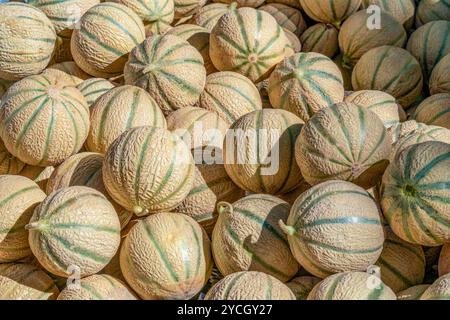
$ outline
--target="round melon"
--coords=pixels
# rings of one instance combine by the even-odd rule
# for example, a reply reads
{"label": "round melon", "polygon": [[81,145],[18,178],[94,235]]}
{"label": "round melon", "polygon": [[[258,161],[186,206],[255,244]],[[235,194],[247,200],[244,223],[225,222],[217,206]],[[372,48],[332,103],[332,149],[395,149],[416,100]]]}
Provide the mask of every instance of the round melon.
{"label": "round melon", "polygon": [[221,17],[211,32],[210,41],[210,56],[213,63],[216,68],[221,71],[235,71],[247,77],[251,80],[256,83],[268,77],[274,66],[292,53],[292,49],[287,48],[289,41],[285,35],[283,29],[269,13],[251,8],[246,7],[230,11]]}
{"label": "round melon", "polygon": [[408,30],[413,26],[414,22],[414,18],[416,6],[414,0],[394,0],[396,1],[388,0],[362,0],[362,8],[367,9],[371,6],[377,6],[394,17],[396,19]]}
{"label": "round melon", "polygon": [[89,151],[105,154],[112,143],[115,139],[128,129],[141,126],[150,126],[164,128],[167,126],[163,113],[152,97],[146,91],[141,88],[129,85],[125,85],[110,90],[95,101],[90,110],[90,115],[91,127],[86,142],[86,146]]}
{"label": "round melon", "polygon": [[392,139],[392,143],[394,144],[401,139],[414,132],[417,130],[427,127],[427,125],[419,123],[414,120],[409,120],[407,121],[398,123],[389,128],[388,131],[390,134]]}
{"label": "round melon", "polygon": [[361,0],[332,0],[334,1],[326,0],[299,0],[302,8],[310,18],[319,22],[332,24],[339,28],[344,20],[350,16],[359,9],[361,4]]}
{"label": "round melon", "polygon": [[190,17],[195,14],[198,10],[206,4],[207,0],[174,0],[174,14],[176,19],[181,19],[186,17]]}
{"label": "round melon", "polygon": [[29,224],[25,227],[29,232],[29,242],[31,250],[42,266],[48,271],[58,276],[69,277],[73,267],[77,267],[81,278],[97,273],[107,265],[117,251],[120,241],[120,223],[114,208],[104,195],[92,188],[81,186],[73,186],[58,190],[49,195],[35,210]]}
{"label": "round melon", "polygon": [[103,274],[97,274],[81,279],[79,285],[73,284],[63,289],[56,300],[137,300],[137,299],[131,290],[121,281],[111,276]]}
{"label": "round melon", "polygon": [[409,288],[398,293],[397,294],[397,300],[419,300],[423,293],[427,290],[430,285],[428,284],[421,284]]}
{"label": "round melon", "polygon": [[211,74],[207,77],[205,88],[201,94],[198,104],[199,107],[215,112],[225,121],[230,125],[234,123],[239,118],[253,111],[262,109],[262,102],[257,88],[249,79],[238,73],[225,71]]}
{"label": "round melon", "polygon": [[210,31],[211,31],[218,21],[222,16],[230,11],[235,10],[237,6],[237,2],[232,2],[231,4],[219,3],[214,3],[208,4],[198,10],[196,14],[193,17],[191,22],[195,24],[205,28]]}
{"label": "round melon", "polygon": [[399,22],[387,12],[381,11],[379,18],[381,23],[381,27],[370,25],[374,22],[372,15],[365,10],[361,10],[353,15],[345,21],[339,33],[339,46],[343,54],[342,63],[345,68],[351,69],[365,53],[372,49],[386,45],[399,47],[403,47],[407,39],[407,34],[400,22]]}
{"label": "round melon", "polygon": [[43,167],[37,166],[25,165],[25,166],[22,171],[20,171],[19,175],[28,178],[32,180],[39,186],[41,190],[46,191],[46,187],[48,180],[55,169],[53,166]]}
{"label": "round melon", "polygon": [[241,271],[259,271],[270,275],[285,283],[297,274],[299,267],[297,262],[291,254],[286,236],[278,225],[278,220],[286,221],[289,215],[290,205],[286,202],[274,196],[261,194],[254,194],[243,198],[231,204],[227,202],[219,202],[218,207],[219,216],[212,235],[212,247],[214,260],[218,269],[224,276]]}
{"label": "round melon", "polygon": [[319,110],[325,108],[343,100],[344,94],[343,80],[338,68],[331,59],[321,54],[315,53],[298,53],[280,62],[270,76],[269,81],[268,92],[271,104],[275,108],[280,108],[293,113],[300,117],[303,121],[307,121]]}
{"label": "round melon", "polygon": [[352,72],[352,85],[355,90],[379,90],[390,94],[398,100],[399,104],[406,108],[412,105],[418,99],[422,92],[423,80],[421,69],[419,64],[415,58],[407,51],[401,48],[390,46],[382,46],[371,50],[364,54],[358,62]]}
{"label": "round melon", "polygon": [[116,86],[113,83],[105,79],[99,78],[90,78],[77,85],[77,89],[83,94],[89,107],[91,107],[98,98]]}
{"label": "round melon", "polygon": [[145,38],[145,32],[143,23],[136,13],[124,5],[111,2],[105,2],[91,8],[84,14],[80,20],[78,28],[74,30],[71,40],[71,50],[73,58],[77,65],[87,73],[95,77],[107,78],[121,74],[129,53],[132,49],[141,43]]}
{"label": "round melon", "polygon": [[301,51],[302,47],[301,43],[297,35],[286,29],[283,29],[284,32],[290,44],[290,45],[287,46],[292,49],[294,53],[297,53]]}
{"label": "round melon", "polygon": [[272,15],[281,27],[288,30],[294,34],[299,37],[307,28],[306,23],[302,15],[300,10],[291,7],[287,5],[276,3],[271,4],[267,4],[260,7],[257,9],[260,10],[265,11]]}
{"label": "round melon", "polygon": [[440,253],[438,267],[439,275],[442,276],[447,274],[450,273],[450,244],[445,244],[442,248]]}
{"label": "round melon", "polygon": [[450,173],[448,169],[450,165],[450,144],[435,141],[431,141],[410,146],[396,156],[394,160],[388,167],[383,177],[381,193],[382,197],[381,203],[384,215],[395,234],[407,242],[429,246],[437,246],[450,241],[450,204],[447,200],[450,182]]}
{"label": "round melon", "polygon": [[302,52],[314,52],[322,54],[330,58],[334,57],[339,51],[338,34],[338,30],[334,26],[330,24],[319,23],[314,25],[309,28],[301,35],[300,40],[302,47]]}
{"label": "round melon", "polygon": [[0,265],[0,300],[55,300],[60,292],[53,281],[46,273],[35,266],[30,264],[20,263],[5,263]]}
{"label": "round melon", "polygon": [[440,93],[450,93],[450,54],[448,54],[442,58],[432,71],[429,83],[430,93],[432,95]]}
{"label": "round melon", "polygon": [[165,129],[146,126],[128,129],[112,143],[105,156],[103,167],[103,178],[107,191],[118,204],[140,216],[155,212],[173,209],[182,202],[192,188],[194,177],[195,167],[193,159],[188,146],[176,135]]}
{"label": "round melon", "polygon": [[36,206],[44,200],[46,196],[36,183],[29,179],[21,176],[11,175],[0,175],[0,263],[12,262],[21,259],[30,255],[31,253],[28,241],[28,233],[24,228],[30,219]]}
{"label": "round melon", "polygon": [[262,272],[254,271],[241,271],[228,275],[213,286],[207,293],[204,300],[288,300],[296,300],[295,296],[289,287],[271,275]]}
{"label": "round melon", "polygon": [[446,55],[450,53],[450,39],[449,35],[450,31],[450,21],[444,21],[440,20],[427,23],[416,30],[410,37],[407,44],[407,50],[420,62],[425,79],[427,82],[436,64]]}
{"label": "round melon", "polygon": [[295,160],[295,143],[304,122],[293,114],[284,110],[268,109],[263,109],[248,114],[237,120],[231,127],[224,140],[224,164],[226,172],[235,183],[243,190],[256,193],[283,194],[293,190],[301,183],[301,172]]}
{"label": "round melon", "polygon": [[424,100],[417,108],[414,113],[413,117],[417,122],[424,123],[430,125],[438,126],[450,129],[450,93],[441,93],[432,96]]}
{"label": "round melon", "polygon": [[318,284],[321,280],[322,279],[316,277],[310,276],[299,276],[289,281],[289,282],[285,284],[289,287],[296,297],[297,300],[306,300],[309,294],[316,284]]}
{"label": "round melon", "polygon": [[125,239],[121,249],[120,258],[121,269],[127,282],[140,297],[147,300],[162,299],[190,299],[202,289],[209,277],[212,265],[210,249],[210,240],[201,227],[190,217],[176,213],[160,212],[139,221],[134,225]]}
{"label": "round melon", "polygon": [[369,193],[360,187],[345,181],[331,180],[313,187],[299,196],[292,207],[287,223],[279,222],[287,235],[292,253],[299,263],[310,273],[318,277],[323,278],[337,272],[352,271],[363,271],[376,262],[382,252],[384,239],[383,230],[380,219],[380,213],[376,203]]}
{"label": "round melon", "polygon": [[158,35],[149,37],[132,51],[124,70],[125,83],[134,85],[143,88],[150,93],[162,110],[166,115],[175,110],[188,106],[192,106],[197,102],[206,82],[206,72],[203,59],[200,53],[186,41],[174,35]]}
{"label": "round melon", "polygon": [[383,123],[375,113],[351,103],[343,102],[321,110],[312,117],[303,128],[296,144],[296,159],[304,178],[309,184],[314,185],[327,180],[337,179],[350,181],[367,189],[375,185],[380,179],[389,162],[387,160],[391,151],[391,140]]}
{"label": "round melon", "polygon": [[15,83],[8,91],[2,100],[0,115],[1,137],[8,151],[26,164],[42,166],[57,165],[80,150],[87,136],[89,128],[89,111],[86,101],[80,91],[74,87],[67,86],[65,81],[60,81],[58,78],[44,75],[37,75],[28,77]]}
{"label": "round melon", "polygon": [[314,287],[308,296],[307,300],[396,300],[396,296],[394,292],[376,276],[365,272],[344,272],[329,276]]}
{"label": "round melon", "polygon": [[377,115],[383,123],[386,128],[389,128],[399,123],[400,119],[399,108],[403,108],[398,105],[395,98],[389,94],[382,91],[372,90],[362,90],[360,91],[356,91],[351,94],[344,99],[345,102],[349,102],[369,110]]}
{"label": "round melon", "polygon": [[425,292],[421,295],[420,300],[450,300],[450,274],[445,274],[439,278],[425,290]]}
{"label": "round melon", "polygon": [[421,0],[418,5],[417,9],[416,20],[416,27],[419,27],[429,22],[440,20],[445,20],[450,21],[450,4],[449,0]]}
{"label": "round melon", "polygon": [[9,152],[6,148],[2,140],[0,138],[0,173],[1,175],[8,174],[15,175],[20,173],[18,172],[21,172],[25,165],[24,163],[9,153]]}

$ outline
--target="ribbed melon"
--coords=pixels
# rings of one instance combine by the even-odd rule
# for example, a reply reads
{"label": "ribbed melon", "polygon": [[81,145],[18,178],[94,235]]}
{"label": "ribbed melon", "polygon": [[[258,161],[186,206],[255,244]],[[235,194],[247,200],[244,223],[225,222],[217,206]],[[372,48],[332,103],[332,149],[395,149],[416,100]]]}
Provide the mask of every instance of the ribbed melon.
{"label": "ribbed melon", "polygon": [[9,90],[2,100],[0,113],[1,137],[7,149],[14,155],[27,164],[43,166],[57,165],[71,155],[77,153],[81,148],[87,136],[89,128],[89,113],[86,101],[80,91],[74,87],[70,87],[56,78],[42,75],[28,77],[15,83]]}
{"label": "ribbed melon", "polygon": [[289,214],[290,204],[276,197],[262,194],[254,194],[243,198],[231,204],[227,202],[219,202],[218,207],[219,216],[212,235],[212,247],[215,264],[224,276],[241,271],[259,271],[270,275],[284,282],[289,281],[297,272],[299,268],[298,264],[290,251],[286,235],[282,231],[278,224],[279,220],[286,222]]}
{"label": "ribbed melon", "polygon": [[409,147],[395,157],[394,161],[389,165],[383,177],[382,190],[382,199],[381,203],[384,215],[396,235],[408,242],[430,246],[436,246],[448,242],[450,238],[450,204],[445,200],[448,195],[448,187],[450,183],[450,173],[448,169],[450,165],[450,145],[442,142],[431,141],[414,145]]}
{"label": "ribbed melon", "polygon": [[420,298],[420,300],[450,300],[450,273],[445,275],[444,275],[439,278],[432,284],[427,288]]}
{"label": "ribbed melon", "polygon": [[269,13],[251,8],[246,7],[231,11],[223,15],[219,20],[211,32],[210,43],[210,56],[213,63],[216,68],[221,71],[234,71],[246,76],[251,80],[256,83],[268,77],[273,67],[287,56],[291,54],[292,50],[286,47],[289,43],[281,27],[273,17]]}
{"label": "ribbed melon", "polygon": [[287,38],[290,43],[290,46],[288,45],[293,51],[295,53],[301,52],[302,48],[302,45],[299,39],[295,34],[288,30],[283,28],[283,30]]}
{"label": "ribbed melon", "polygon": [[187,106],[193,106],[197,101],[205,85],[206,79],[206,72],[203,59],[200,53],[186,41],[174,35],[150,36],[132,51],[124,70],[125,83],[134,85],[144,88],[156,101],[166,115],[171,112]]}
{"label": "ribbed melon", "polygon": [[272,276],[262,272],[254,271],[243,271],[231,274],[227,276],[214,285],[208,292],[205,297],[205,300],[286,300],[296,300],[295,296],[288,286]]}
{"label": "ribbed melon", "polygon": [[80,68],[78,67],[74,61],[67,61],[65,62],[57,63],[52,65],[47,68],[50,69],[55,69],[63,72],[69,76],[71,80],[72,80],[70,84],[73,86],[79,86],[83,81],[92,77],[86,73]]}
{"label": "ribbed melon", "polygon": [[380,220],[380,213],[375,201],[364,189],[346,181],[331,180],[313,187],[299,196],[293,205],[286,225],[280,221],[282,228],[288,235],[289,244],[295,258],[308,272],[318,277],[323,278],[333,273],[347,271],[360,271],[365,270],[377,261],[382,251],[384,238],[383,230]]}
{"label": "ribbed melon", "polygon": [[90,78],[77,85],[77,89],[82,93],[86,100],[89,107],[91,107],[98,98],[116,86],[113,83],[105,79],[99,78]]}
{"label": "ribbed melon", "polygon": [[73,76],[70,75],[63,71],[49,67],[49,68],[45,69],[40,75],[45,77],[51,79],[51,81],[58,85],[62,87],[76,87],[76,81]]}
{"label": "ribbed melon", "polygon": [[316,277],[310,276],[300,276],[293,279],[287,283],[285,284],[289,287],[296,297],[297,300],[306,300],[310,292],[316,284],[318,284],[321,280],[322,279]]}
{"label": "ribbed melon", "polygon": [[58,190],[49,195],[36,209],[26,229],[29,230],[29,242],[31,250],[43,267],[53,274],[64,277],[70,276],[70,266],[77,266],[81,277],[95,274],[107,265],[118,249],[120,241],[120,223],[114,208],[104,195],[92,188],[81,186],[73,186]]}
{"label": "ribbed melon", "polygon": [[97,274],[82,279],[80,280],[79,287],[74,285],[70,287],[66,287],[58,296],[57,300],[137,300],[137,299],[131,290],[121,281],[111,276],[102,274]]}
{"label": "ribbed melon", "polygon": [[198,10],[196,14],[193,17],[191,22],[195,24],[205,28],[210,31],[211,31],[221,17],[225,14],[232,10],[235,10],[237,6],[237,2],[232,2],[231,4],[219,3],[214,3],[208,4]]}
{"label": "ribbed melon", "polygon": [[226,71],[210,74],[207,78],[205,88],[201,94],[198,104],[199,107],[215,112],[225,121],[230,125],[242,116],[251,112],[262,109],[262,102],[257,88],[249,79],[238,73]]}
{"label": "ribbed melon", "polygon": [[56,33],[51,21],[47,18],[43,12],[28,4],[13,2],[0,4],[0,9],[2,13],[0,17],[0,25],[2,26],[0,30],[0,78],[8,80],[18,80],[28,76],[40,73],[49,64],[56,41]]}
{"label": "ribbed melon", "polygon": [[419,129],[424,128],[427,126],[424,124],[419,123],[414,120],[409,120],[404,122],[403,122],[395,124],[395,125],[388,129],[388,131],[390,134],[392,139],[392,143],[394,144],[402,138]]}
{"label": "ribbed melon", "polygon": [[365,10],[361,10],[353,15],[344,22],[339,33],[339,44],[343,57],[342,62],[344,67],[351,69],[365,53],[374,48],[387,45],[399,47],[403,47],[406,42],[407,38],[406,32],[400,22],[399,22],[387,12],[381,11],[379,18],[382,26],[381,28],[373,28],[373,26],[369,29],[368,25],[372,18],[372,13],[369,13]]}
{"label": "ribbed melon", "polygon": [[421,0],[418,5],[417,9],[416,20],[416,27],[419,27],[431,21],[444,20],[450,21],[450,0]]}
{"label": "ribbed melon", "polygon": [[306,13],[310,17],[315,20],[319,22],[326,23],[330,23],[334,25],[339,28],[344,20],[350,16],[359,9],[361,4],[361,0],[299,0],[302,8]]}
{"label": "ribbed melon", "polygon": [[25,165],[25,166],[22,171],[20,171],[19,175],[30,179],[34,181],[40,188],[42,190],[45,192],[46,190],[47,183],[49,178],[55,169],[53,166],[44,167],[28,165]]}
{"label": "ribbed melon", "polygon": [[448,54],[440,60],[433,70],[431,74],[429,83],[430,93],[432,95],[440,93],[450,93],[450,54]]}
{"label": "ribbed melon", "polygon": [[396,296],[392,289],[390,288],[374,275],[363,272],[345,272],[332,275],[325,279],[315,286],[308,296],[308,300],[396,300]]}
{"label": "ribbed melon", "polygon": [[398,105],[395,98],[389,94],[382,91],[372,90],[362,90],[360,91],[356,91],[351,94],[344,99],[345,102],[353,103],[354,104],[367,109],[376,114],[381,120],[386,128],[389,128],[400,122],[399,108],[403,108]]}
{"label": "ribbed melon", "polygon": [[414,113],[413,117],[416,121],[430,125],[439,126],[450,129],[450,93],[441,93],[432,96],[424,100],[417,108]]}
{"label": "ribbed melon", "polygon": [[29,179],[24,177],[13,175],[0,175],[0,263],[12,262],[24,258],[31,254],[28,242],[28,233],[24,227],[29,221],[36,206],[44,200],[46,196],[36,183]]}
{"label": "ribbed melon", "polygon": [[307,26],[305,21],[300,10],[291,7],[287,5],[276,3],[271,4],[267,4],[260,7],[257,9],[260,10],[265,11],[272,15],[281,27],[290,31],[296,35],[296,36],[300,36],[306,30]]}
{"label": "ribbed melon", "polygon": [[450,244],[445,244],[442,248],[440,254],[438,267],[439,275],[442,276],[446,274],[450,273]]}
{"label": "ribbed melon", "polygon": [[330,58],[334,57],[338,53],[339,49],[338,36],[338,30],[334,26],[330,24],[319,23],[314,25],[309,28],[301,35],[300,40],[303,49],[301,50],[304,52],[314,52],[323,54]]}
{"label": "ribbed melon", "polygon": [[449,35],[450,31],[450,21],[436,21],[430,22],[417,29],[410,37],[407,44],[407,50],[420,62],[425,79],[427,82],[435,66],[445,55],[450,54],[450,39]]}
{"label": "ribbed melon", "polygon": [[2,175],[6,174],[10,174],[14,175],[19,174],[26,164],[24,163],[9,153],[4,144],[0,138],[0,174]]}
{"label": "ribbed melon", "polygon": [[329,58],[321,54],[315,53],[298,53],[285,59],[275,68],[270,77],[268,91],[271,104],[275,108],[280,108],[291,112],[300,117],[303,121],[307,121],[311,117],[320,109],[325,108],[343,100],[344,96],[343,80],[338,68]]}
{"label": "ribbed melon", "polygon": [[430,285],[428,284],[420,284],[422,285],[418,285],[414,286],[402,291],[397,294],[397,300],[419,300],[423,293],[427,290]]}
{"label": "ribbed melon", "polygon": [[388,164],[388,160],[391,150],[391,139],[382,122],[376,114],[352,103],[343,102],[321,110],[306,123],[296,143],[296,160],[306,181],[312,185],[328,180],[337,179],[350,181],[365,188],[369,188],[375,185],[380,178]]}
{"label": "ribbed melon", "polygon": [[200,291],[208,279],[212,268],[210,248],[210,240],[200,226],[191,218],[185,215],[174,213],[162,212],[150,216],[138,222],[133,227],[125,239],[121,249],[120,260],[121,269],[127,282],[141,298],[150,300],[159,299],[190,299]]}
{"label": "ribbed melon", "polygon": [[207,0],[174,0],[174,10],[175,18],[177,19],[181,19],[186,17],[190,17],[195,14],[198,10],[206,4]]}
{"label": "ribbed melon", "polygon": [[33,265],[22,263],[7,263],[3,264],[0,264],[0,300],[56,300],[59,291],[52,279],[43,271]]}
{"label": "ribbed melon", "polygon": [[396,1],[388,0],[362,0],[362,7],[366,9],[373,5],[377,6],[394,17],[408,30],[413,26],[414,22],[414,18],[416,6],[414,0],[394,0]]}
{"label": "ribbed melon", "polygon": [[91,127],[86,142],[86,146],[89,151],[105,154],[108,148],[115,139],[128,129],[141,126],[150,126],[164,128],[167,126],[163,113],[151,95],[141,88],[129,85],[125,85],[110,90],[102,96],[92,105],[90,114]]}
{"label": "ribbed melon", "polygon": [[162,128],[144,126],[127,130],[113,142],[105,156],[103,170],[103,178],[107,191],[115,201],[126,209],[140,215],[173,209],[185,199],[191,189],[194,178],[195,165],[188,146],[176,135]]}
{"label": "ribbed melon", "polygon": [[145,38],[145,32],[143,23],[137,14],[126,6],[119,4],[110,2],[106,2],[95,6],[89,9],[82,17],[79,23],[79,28],[74,30],[71,40],[71,50],[74,60],[80,68],[92,76],[106,78],[116,76],[121,74],[129,53],[133,48],[141,43]]}

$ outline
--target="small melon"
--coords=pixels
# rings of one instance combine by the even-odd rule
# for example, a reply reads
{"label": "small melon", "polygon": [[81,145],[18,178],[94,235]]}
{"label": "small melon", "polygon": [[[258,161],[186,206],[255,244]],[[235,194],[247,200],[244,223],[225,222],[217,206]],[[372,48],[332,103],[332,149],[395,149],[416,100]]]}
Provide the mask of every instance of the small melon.
{"label": "small melon", "polygon": [[342,22],[354,13],[359,9],[361,4],[361,0],[335,0],[331,1],[327,0],[299,0],[302,8],[306,13],[310,17],[314,20],[324,23],[329,23],[334,25],[338,28],[341,26]]}
{"label": "small melon", "polygon": [[235,1],[230,4],[222,3],[214,3],[208,4],[198,10],[196,14],[193,16],[192,23],[196,24],[207,29],[207,30],[211,31],[222,16],[232,10],[236,10],[237,4]]}
{"label": "small melon", "polygon": [[99,78],[90,78],[77,85],[77,89],[82,93],[86,100],[89,107],[91,107],[98,98],[116,86],[113,83],[105,79]]}
{"label": "small melon", "polygon": [[429,22],[439,20],[445,20],[450,21],[450,6],[448,0],[421,0],[418,5],[417,9],[416,20],[416,27],[419,27]]}
{"label": "small melon", "polygon": [[414,113],[413,118],[418,122],[428,124],[428,125],[439,126],[450,129],[450,93],[440,93],[432,96],[424,100],[417,108]]}
{"label": "small melon", "polygon": [[265,11],[272,15],[281,27],[288,30],[294,34],[299,37],[307,28],[306,22],[305,21],[300,10],[296,9],[284,4],[274,3],[270,4],[267,4],[257,8],[260,10]]}
{"label": "small melon", "polygon": [[302,52],[314,52],[322,54],[330,58],[334,57],[339,51],[338,34],[338,30],[331,24],[319,23],[310,27],[301,35],[300,40],[302,47]]}

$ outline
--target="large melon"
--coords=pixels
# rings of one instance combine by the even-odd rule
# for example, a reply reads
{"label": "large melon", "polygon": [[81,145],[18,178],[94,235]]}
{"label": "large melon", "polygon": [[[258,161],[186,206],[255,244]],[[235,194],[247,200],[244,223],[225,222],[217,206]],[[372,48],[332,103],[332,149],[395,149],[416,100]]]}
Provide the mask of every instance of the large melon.
{"label": "large melon", "polygon": [[402,291],[397,294],[397,299],[400,300],[419,300],[423,293],[427,290],[430,285],[428,284],[420,284],[422,285],[418,285],[414,286]]}
{"label": "large melon", "polygon": [[316,284],[318,284],[321,280],[322,279],[316,277],[310,276],[300,276],[293,279],[287,283],[285,284],[289,287],[296,297],[297,300],[306,300],[309,294]]}
{"label": "large melon", "polygon": [[381,203],[384,215],[396,235],[408,242],[430,246],[436,246],[448,242],[450,238],[450,204],[447,200],[450,182],[450,144],[439,142],[431,141],[414,145],[409,147],[395,157],[394,161],[390,164],[384,174],[381,192],[382,196]]}
{"label": "large melon", "polygon": [[362,0],[362,8],[368,9],[372,6],[378,6],[382,10],[388,13],[398,20],[407,30],[413,26],[414,22],[414,18],[416,6],[414,0],[394,0],[396,1],[388,0]]}
{"label": "large melon", "polygon": [[439,278],[425,290],[425,292],[421,295],[420,300],[450,300],[450,273],[444,275]]}
{"label": "large melon", "polygon": [[446,274],[450,273],[450,244],[445,244],[442,248],[440,254],[438,267],[439,275],[442,276]]}
{"label": "large melon", "polygon": [[0,3],[0,9],[1,13],[0,18],[0,55],[0,78],[7,80],[18,80],[28,76],[38,74],[43,71],[50,61],[56,40],[56,33],[51,21],[47,18],[43,12],[30,5],[14,2]]}
{"label": "large melon", "polygon": [[9,152],[6,148],[2,140],[0,138],[0,174],[2,175],[6,174],[10,174],[14,175],[19,174],[26,164],[24,163],[9,153]]}
{"label": "large melon", "polygon": [[138,293],[141,298],[150,300],[159,299],[190,299],[200,291],[208,279],[211,272],[212,265],[210,249],[210,240],[200,226],[191,218],[185,215],[174,213],[162,212],[150,216],[136,223],[125,239],[121,249],[120,258],[120,266],[127,283]]}
{"label": "large melon", "polygon": [[338,53],[339,49],[338,36],[338,30],[334,26],[330,24],[319,23],[314,25],[309,28],[301,35],[300,40],[302,47],[302,52],[314,52],[323,54],[330,58],[334,57]]}
{"label": "large melon", "polygon": [[414,113],[413,118],[418,122],[424,123],[429,125],[440,126],[445,128],[450,129],[450,93],[440,93],[432,96],[424,100],[417,108]]}
{"label": "large melon", "polygon": [[298,37],[306,30],[307,26],[305,21],[300,10],[291,7],[283,4],[274,3],[272,4],[267,4],[260,7],[257,9],[260,10],[265,11],[272,15],[283,29],[286,29],[293,33]]}
{"label": "large melon", "polygon": [[91,107],[98,98],[116,86],[113,83],[105,79],[99,78],[92,78],[84,81],[78,85],[77,84],[77,89],[83,94],[89,107]]}
{"label": "large melon", "polygon": [[298,53],[280,62],[270,76],[268,91],[271,104],[275,108],[280,108],[291,112],[297,115],[304,121],[306,121],[321,109],[342,101],[344,97],[344,89],[342,76],[337,66],[327,57],[321,54],[315,53]]}
{"label": "large melon", "polygon": [[450,54],[448,54],[442,58],[432,71],[429,82],[430,94],[434,95],[440,93],[450,93]]}
{"label": "large melon", "polygon": [[211,31],[221,17],[225,14],[232,10],[235,10],[237,6],[237,2],[232,2],[231,4],[219,3],[214,3],[208,4],[198,10],[196,14],[195,14],[190,22],[205,28],[210,31]]}
{"label": "large melon", "polygon": [[417,9],[416,20],[416,27],[419,27],[429,22],[439,20],[445,20],[450,21],[450,0],[421,0],[418,5]]}
{"label": "large melon", "polygon": [[79,24],[79,28],[75,29],[71,38],[71,50],[74,60],[80,68],[92,76],[106,78],[116,76],[121,74],[129,53],[133,48],[141,43],[145,38],[144,26],[141,20],[137,14],[126,6],[119,4],[110,2],[106,2],[95,6],[89,9],[81,18]]}
{"label": "large melon", "polygon": [[330,23],[334,25],[339,28],[344,20],[350,16],[359,9],[361,4],[361,0],[299,0],[302,8],[306,13],[310,17],[315,20],[324,23]]}

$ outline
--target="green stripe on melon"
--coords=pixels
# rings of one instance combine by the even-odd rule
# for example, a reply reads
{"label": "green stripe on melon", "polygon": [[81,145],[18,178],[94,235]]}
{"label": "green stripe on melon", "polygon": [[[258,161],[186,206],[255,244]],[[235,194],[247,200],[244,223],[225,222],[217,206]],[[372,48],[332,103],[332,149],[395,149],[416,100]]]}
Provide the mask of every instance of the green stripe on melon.
{"label": "green stripe on melon", "polygon": [[445,128],[450,129],[450,93],[443,93],[434,95],[424,100],[417,108],[413,116],[416,121],[427,124],[427,125],[440,126]]}

